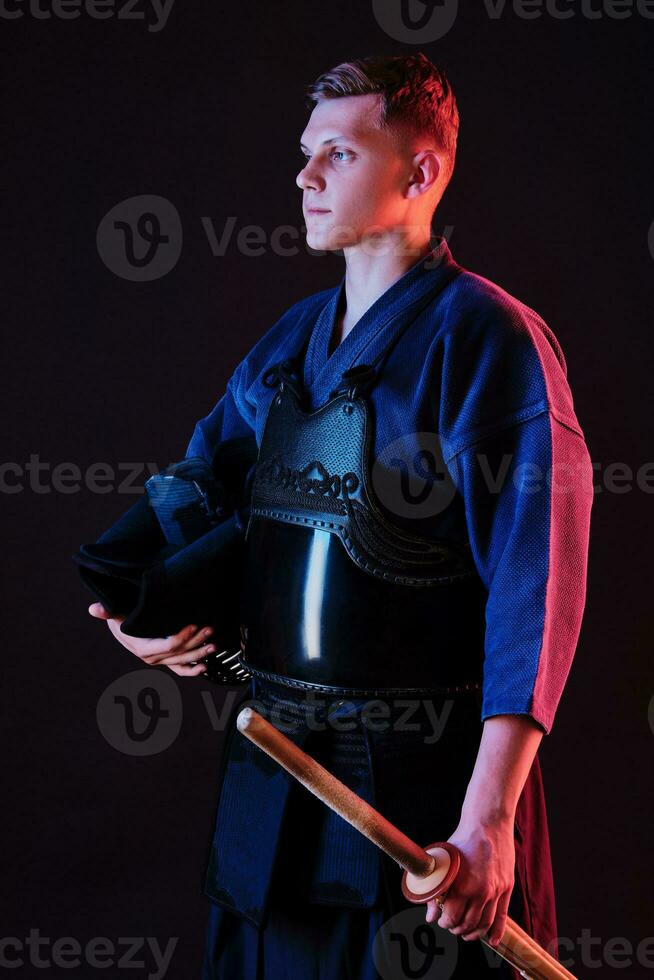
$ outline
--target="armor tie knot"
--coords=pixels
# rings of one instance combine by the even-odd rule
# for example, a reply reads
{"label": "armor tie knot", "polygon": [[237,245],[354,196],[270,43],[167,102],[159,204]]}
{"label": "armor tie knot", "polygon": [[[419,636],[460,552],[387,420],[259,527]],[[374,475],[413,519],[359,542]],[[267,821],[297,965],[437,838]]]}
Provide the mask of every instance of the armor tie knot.
{"label": "armor tie knot", "polygon": [[330,393],[330,398],[346,392],[351,401],[360,394],[366,394],[370,389],[375,379],[376,371],[373,365],[360,364],[362,365],[356,365],[344,371],[341,377],[341,384]]}

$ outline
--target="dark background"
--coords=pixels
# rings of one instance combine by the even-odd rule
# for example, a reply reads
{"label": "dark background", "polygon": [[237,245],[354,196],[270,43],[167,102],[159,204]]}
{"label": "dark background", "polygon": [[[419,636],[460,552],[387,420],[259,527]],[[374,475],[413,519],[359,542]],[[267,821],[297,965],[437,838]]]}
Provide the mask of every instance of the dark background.
{"label": "dark background", "polygon": [[[481,4],[467,3],[443,39],[416,45],[398,42],[381,29],[368,2],[218,4],[177,0],[163,30],[153,32],[148,20],[38,19],[26,6],[20,19],[0,18],[4,50],[5,259],[4,456],[22,468],[37,453],[46,487],[57,463],[135,465],[132,493],[94,493],[82,480],[76,492],[40,491],[16,474],[3,485],[6,706],[2,714],[6,759],[3,841],[9,866],[1,935],[25,938],[33,928],[49,938],[155,937],[162,946],[179,936],[168,979],[198,977],[208,905],[201,888],[215,812],[216,776],[224,734],[212,726],[201,691],[219,708],[224,694],[204,680],[170,677],[181,693],[181,730],[169,748],[142,758],[115,750],[99,729],[95,712],[106,686],[139,665],[86,610],[92,598],[81,586],[69,557],[83,541],[91,541],[137,499],[148,461],[158,469],[183,455],[195,421],[213,407],[238,361],[292,302],[339,281],[343,259],[309,254],[300,234],[296,256],[275,255],[268,236],[279,225],[302,226],[298,139],[307,119],[302,88],[328,66],[368,54],[422,50],[449,72],[462,122],[455,176],[435,217],[434,231],[446,234],[457,262],[503,286],[542,314],[563,345],[576,409],[597,469],[586,610],[576,658],[552,731],[539,748],[547,792],[560,934],[573,939],[590,929],[596,967],[574,964],[579,976],[613,976],[604,947],[620,938],[631,944],[629,977],[652,975],[636,944],[654,933],[651,889],[652,731],[651,493],[636,485],[636,470],[651,459],[651,307],[654,260],[647,236],[654,218],[651,54],[654,22],[641,16],[588,18],[575,2],[573,19],[522,19],[510,6],[494,20]],[[99,222],[119,202],[142,194],[162,195],[180,212],[184,244],[174,269],[154,281],[132,282],[109,270],[95,244]],[[211,217],[219,236],[229,215],[237,222],[224,256],[213,256],[201,219]],[[267,241],[257,258],[238,249],[236,233],[250,223],[262,227]],[[631,466],[633,476],[610,490],[610,463]],[[118,968],[101,971],[82,965],[67,976],[123,976]],[[28,964],[13,975],[60,975]]]}

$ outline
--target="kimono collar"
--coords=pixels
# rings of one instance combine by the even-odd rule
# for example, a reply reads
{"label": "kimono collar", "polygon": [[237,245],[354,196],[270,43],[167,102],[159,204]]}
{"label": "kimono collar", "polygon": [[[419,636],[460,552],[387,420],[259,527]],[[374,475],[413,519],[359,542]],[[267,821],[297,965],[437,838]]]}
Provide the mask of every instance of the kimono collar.
{"label": "kimono collar", "polygon": [[327,398],[343,371],[358,363],[367,363],[383,348],[402,325],[406,307],[414,301],[432,292],[437,295],[445,277],[449,275],[455,262],[445,239],[438,236],[433,248],[413,265],[377,298],[329,357],[329,344],[334,331],[337,313],[341,302],[345,302],[345,274],[329,296],[326,303],[319,312],[309,340],[303,368],[304,385],[311,396],[312,403],[318,404]]}

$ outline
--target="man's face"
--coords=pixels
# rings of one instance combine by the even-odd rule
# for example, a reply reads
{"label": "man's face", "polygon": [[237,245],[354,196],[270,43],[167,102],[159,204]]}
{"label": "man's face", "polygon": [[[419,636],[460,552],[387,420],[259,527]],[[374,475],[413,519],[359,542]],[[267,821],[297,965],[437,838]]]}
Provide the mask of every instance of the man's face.
{"label": "man's face", "polygon": [[[309,246],[318,250],[335,250],[360,243],[364,238],[409,223],[409,201],[405,196],[412,172],[412,148],[410,140],[402,141],[394,132],[382,131],[377,125],[380,95],[371,94],[323,100],[315,106],[301,138],[301,150],[307,161],[295,180],[303,192],[303,209]],[[323,213],[312,213],[310,208],[324,209]]]}

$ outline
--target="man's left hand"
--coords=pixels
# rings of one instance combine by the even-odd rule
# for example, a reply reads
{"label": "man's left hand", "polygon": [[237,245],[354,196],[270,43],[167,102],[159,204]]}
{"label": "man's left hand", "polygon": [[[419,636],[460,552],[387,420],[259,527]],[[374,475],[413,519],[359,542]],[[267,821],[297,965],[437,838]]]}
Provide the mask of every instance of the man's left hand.
{"label": "man's left hand", "polygon": [[475,824],[465,828],[460,825],[448,841],[461,851],[461,866],[454,882],[448,891],[441,911],[435,900],[428,901],[426,922],[438,920],[437,924],[467,941],[477,939],[482,936],[493,946],[497,945],[505,930],[509,903],[514,885],[515,853],[513,819],[501,819],[488,824]]}

